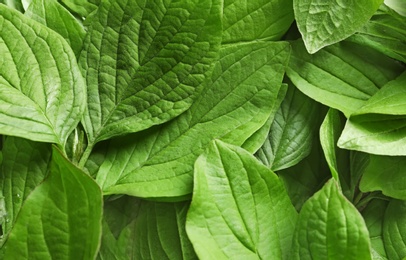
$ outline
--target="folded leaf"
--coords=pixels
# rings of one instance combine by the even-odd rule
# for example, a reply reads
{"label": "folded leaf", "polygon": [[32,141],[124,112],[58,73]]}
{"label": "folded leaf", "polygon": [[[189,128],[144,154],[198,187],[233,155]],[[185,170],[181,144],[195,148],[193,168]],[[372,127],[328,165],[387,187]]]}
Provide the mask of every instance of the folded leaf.
{"label": "folded leaf", "polygon": [[388,259],[404,259],[406,256],[406,236],[405,238],[406,230],[406,202],[401,200],[397,200],[393,199],[390,202],[386,210],[385,215],[383,227],[383,236],[385,249],[387,253]]}
{"label": "folded leaf", "polygon": [[406,155],[405,148],[404,150],[406,131],[406,112],[405,105],[406,91],[404,87],[406,83],[406,73],[404,73],[396,79],[387,83],[383,88],[372,97],[355,113],[350,117],[340,138],[338,144],[342,148],[362,151],[374,154],[391,155]]}
{"label": "folded leaf", "polygon": [[346,38],[354,33],[366,23],[372,16],[383,2],[383,0],[362,0],[342,2],[338,0],[333,1],[329,0],[293,0],[296,21],[300,32],[302,35],[307,49],[309,53],[314,53],[326,46],[336,43]]}
{"label": "folded leaf", "polygon": [[289,199],[282,183],[274,173],[255,159],[251,154],[241,148],[218,141],[213,141],[205,153],[196,160],[195,169],[193,199],[187,216],[186,229],[189,237],[200,259],[287,259],[296,220],[297,214]]}
{"label": "folded leaf", "polygon": [[5,245],[5,259],[93,259],[96,255],[98,249],[101,232],[102,206],[102,195],[100,189],[92,179],[65,159],[58,150],[54,147],[51,166],[48,178],[32,192],[23,205],[13,228]]}
{"label": "folded leaf", "polygon": [[275,171],[290,167],[296,164],[310,153],[313,140],[316,132],[319,119],[318,115],[323,112],[319,104],[305,95],[292,85],[290,85],[287,94],[282,103],[280,108],[276,114],[267,138],[260,150],[256,154],[259,159],[266,165]]}
{"label": "folded leaf", "polygon": [[70,132],[76,127],[82,116],[86,103],[85,85],[77,64],[75,55],[70,47],[62,37],[50,29],[24,16],[18,12],[10,9],[0,4],[0,53],[2,53],[2,61],[0,65],[0,134],[17,136],[37,141],[58,143],[63,148]]}
{"label": "folded leaf", "polygon": [[292,254],[290,259],[343,259],[347,260],[352,259],[356,260],[363,259],[371,259],[369,234],[365,223],[362,217],[358,211],[340,192],[336,182],[332,179],[324,185],[324,187],[305,203],[301,210],[296,228],[293,244]]}
{"label": "folded leaf", "polygon": [[260,39],[279,40],[287,30],[288,30],[294,19],[292,4],[292,0],[224,0],[223,17],[223,43],[231,43],[256,40]]}
{"label": "folded leaf", "polygon": [[292,42],[292,53],[288,69],[287,74],[296,87],[311,98],[328,106],[342,111],[348,117],[364,105],[367,100],[389,81],[394,79],[404,71],[404,67],[396,61],[370,48],[349,42],[341,42],[332,46],[327,47],[313,55],[307,53],[301,41]]}
{"label": "folded leaf", "polygon": [[3,157],[3,161],[0,172],[1,192],[4,196],[5,208],[5,215],[3,220],[2,229],[3,234],[8,234],[11,230],[22,206],[24,202],[32,191],[43,181],[46,176],[49,162],[51,158],[51,144],[33,142],[26,139],[11,137],[7,137],[4,142],[2,147]]}
{"label": "folded leaf", "polygon": [[135,135],[128,136],[111,141],[106,157],[98,173],[97,180],[107,194],[121,193],[142,197],[183,196],[192,192],[193,166],[196,159],[204,150],[211,140],[218,138],[236,145],[241,145],[265,124],[274,109],[275,102],[281,102],[278,99],[285,67],[289,56],[290,46],[286,43],[260,42],[226,46],[222,51],[220,60],[216,64],[204,90],[188,111],[169,123]]}
{"label": "folded leaf", "polygon": [[84,44],[84,49],[80,57],[80,64],[88,86],[88,106],[83,121],[91,147],[97,142],[121,135],[140,131],[169,120],[185,111],[191,105],[195,95],[201,88],[201,84],[218,50],[221,39],[220,1],[199,0],[187,1],[157,1],[131,0],[115,1],[102,1],[96,12],[86,21],[89,25],[88,31]]}

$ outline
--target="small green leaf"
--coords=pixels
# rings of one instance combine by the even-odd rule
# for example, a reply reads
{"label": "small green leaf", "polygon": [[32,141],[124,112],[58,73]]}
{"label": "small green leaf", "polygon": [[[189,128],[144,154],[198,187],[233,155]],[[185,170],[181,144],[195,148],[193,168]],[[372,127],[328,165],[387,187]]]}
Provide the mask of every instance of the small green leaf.
{"label": "small green leaf", "polygon": [[101,191],[97,184],[87,175],[67,161],[58,150],[54,147],[52,158],[51,168],[47,179],[30,194],[20,211],[14,226],[5,245],[5,259],[93,259],[96,255],[98,249],[101,232],[102,208],[102,196]]}
{"label": "small green leaf", "polygon": [[404,71],[404,67],[398,62],[370,48],[353,43],[347,42],[341,42],[332,46],[327,47],[313,55],[308,54],[305,49],[302,41],[296,41],[292,43],[292,53],[289,65],[287,69],[287,74],[296,87],[311,98],[328,106],[340,110],[348,117],[364,105],[367,100],[389,81],[394,79]]}
{"label": "small green leaf", "polygon": [[251,154],[241,148],[218,141],[213,141],[205,153],[196,160],[193,197],[187,218],[186,229],[189,237],[200,259],[288,259],[289,252],[297,214],[290,201],[282,183],[274,173],[255,159]]}
{"label": "small green leaf", "polygon": [[69,135],[76,126],[82,117],[86,103],[85,85],[74,55],[73,51],[63,38],[52,30],[26,17],[20,13],[0,4],[0,51],[2,58],[0,65],[0,134],[18,136],[36,141],[57,143],[63,148]]}
{"label": "small green leaf", "polygon": [[78,14],[83,18],[85,18],[91,13],[96,10],[98,6],[102,0],[59,0],[74,12]]}
{"label": "small green leaf", "polygon": [[321,106],[316,102],[305,95],[292,85],[290,85],[287,93],[282,103],[280,108],[276,114],[270,130],[267,139],[256,155],[263,163],[275,171],[290,167],[296,164],[304,158],[310,153],[313,140],[316,132],[319,119],[318,115],[322,113]]}
{"label": "small green leaf", "polygon": [[200,92],[205,75],[216,57],[221,41],[220,1],[199,0],[187,1],[159,1],[129,0],[123,1],[114,0],[102,2],[95,13],[87,19],[88,31],[79,61],[88,86],[88,106],[82,122],[87,133],[90,146],[100,141],[109,139],[113,137],[140,131],[165,122],[177,116],[189,108],[196,94]]}
{"label": "small green leaf", "polygon": [[324,187],[305,203],[300,212],[294,239],[291,259],[339,259],[348,260],[371,259],[369,234],[365,223],[362,217],[356,208],[343,196],[339,190],[336,182],[332,179],[324,185]]}
{"label": "small green leaf", "polygon": [[406,230],[406,202],[401,200],[397,200],[393,199],[390,202],[386,210],[385,215],[383,229],[383,233],[384,245],[387,253],[388,259],[395,260],[399,259],[403,259],[406,255],[406,236],[405,238]]}
{"label": "small green leaf", "polygon": [[244,0],[224,0],[223,17],[223,43],[233,43],[267,39],[268,40],[279,40],[287,30],[288,30],[294,19],[292,4],[292,0],[252,0],[248,1]]}
{"label": "small green leaf", "polygon": [[193,165],[196,159],[205,149],[212,140],[217,138],[236,145],[241,145],[264,125],[274,111],[275,104],[280,102],[279,98],[281,85],[286,64],[288,60],[290,48],[289,44],[282,42],[255,42],[233,45],[229,45],[222,49],[220,59],[215,65],[212,76],[208,78],[206,87],[190,109],[177,118],[166,124],[138,134],[116,139],[110,143],[106,158],[99,170],[97,180],[107,194],[121,193],[142,197],[152,197],[183,196],[192,193]]}
{"label": "small green leaf", "polygon": [[300,32],[302,35],[307,49],[309,53],[314,53],[326,46],[336,43],[346,38],[354,33],[364,25],[372,16],[383,2],[383,0],[359,0],[355,1],[327,0],[294,0],[293,3],[296,21]]}

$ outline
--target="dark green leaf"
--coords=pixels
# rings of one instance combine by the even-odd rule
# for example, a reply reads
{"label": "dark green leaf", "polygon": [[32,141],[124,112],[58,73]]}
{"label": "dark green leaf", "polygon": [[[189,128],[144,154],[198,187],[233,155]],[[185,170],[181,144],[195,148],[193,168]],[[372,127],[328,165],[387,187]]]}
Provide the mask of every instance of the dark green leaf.
{"label": "dark green leaf", "polygon": [[406,258],[406,201],[397,200],[393,199],[395,200],[391,200],[386,210],[385,215],[383,227],[383,236],[385,249],[387,253],[388,259],[395,260],[399,259],[400,260]]}

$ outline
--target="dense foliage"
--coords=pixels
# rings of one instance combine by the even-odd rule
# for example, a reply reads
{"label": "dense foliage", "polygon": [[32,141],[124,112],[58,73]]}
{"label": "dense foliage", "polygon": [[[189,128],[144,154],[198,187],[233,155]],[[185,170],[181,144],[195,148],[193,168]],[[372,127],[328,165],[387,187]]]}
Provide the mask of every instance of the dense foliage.
{"label": "dense foliage", "polygon": [[0,130],[1,140],[0,165],[0,258],[7,259],[350,259],[406,259],[406,6],[403,0],[248,0],[20,0],[2,0],[0,6]]}

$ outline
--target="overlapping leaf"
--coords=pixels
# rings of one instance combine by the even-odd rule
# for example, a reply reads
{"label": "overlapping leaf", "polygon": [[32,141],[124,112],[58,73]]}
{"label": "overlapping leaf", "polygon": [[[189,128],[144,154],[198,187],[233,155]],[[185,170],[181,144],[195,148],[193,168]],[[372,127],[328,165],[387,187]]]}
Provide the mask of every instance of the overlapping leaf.
{"label": "overlapping leaf", "polygon": [[333,108],[340,110],[348,117],[359,108],[384,85],[389,81],[394,79],[404,71],[404,67],[396,61],[370,48],[356,44],[347,42],[341,42],[332,46],[327,47],[313,55],[308,54],[305,49],[302,41],[299,40],[292,43],[292,53],[288,69],[287,74],[296,87],[304,93],[315,100]]}
{"label": "overlapping leaf", "polygon": [[314,53],[324,47],[338,42],[353,34],[367,22],[383,2],[383,0],[365,0],[349,1],[343,2],[339,0],[293,0],[294,6],[295,16],[299,30],[301,33],[307,49],[309,53]]}
{"label": "overlapping leaf", "polygon": [[255,159],[251,154],[241,148],[218,141],[213,141],[205,153],[197,159],[195,167],[194,187],[192,203],[188,212],[186,230],[200,259],[287,259],[297,215],[289,199],[282,183],[274,173]]}
{"label": "overlapping leaf", "polygon": [[65,159],[55,147],[54,147],[51,166],[48,178],[32,192],[23,205],[13,228],[5,245],[5,259],[93,259],[96,255],[99,245],[101,230],[102,204],[102,195],[100,189],[92,179]]}
{"label": "overlapping leaf", "polygon": [[90,147],[99,141],[123,134],[140,131],[169,120],[183,112],[190,106],[196,93],[200,88],[205,75],[216,55],[221,39],[220,1],[157,1],[133,0],[115,1],[102,1],[96,12],[87,21],[89,26],[80,60],[80,64],[88,84],[88,105],[83,122],[89,141]]}
{"label": "overlapping leaf", "polygon": [[248,138],[265,124],[274,108],[274,104],[281,104],[278,100],[282,80],[290,49],[287,43],[258,42],[234,45],[230,45],[222,50],[221,57],[214,68],[212,77],[208,79],[207,85],[205,89],[190,109],[174,120],[162,126],[137,134],[114,140],[110,145],[107,156],[100,168],[97,178],[98,183],[103,186],[106,193],[122,193],[144,197],[181,196],[192,193],[192,175],[194,162],[199,155],[213,139],[218,138],[237,145],[242,145]]}
{"label": "overlapping leaf", "polygon": [[81,118],[85,108],[86,100],[85,87],[83,79],[76,62],[76,58],[70,47],[63,38],[50,29],[24,16],[18,12],[7,8],[0,4],[0,51],[2,58],[0,65],[0,134],[18,136],[37,141],[56,143],[63,147],[70,132],[74,129]]}
{"label": "overlapping leaf", "polygon": [[371,259],[370,244],[368,230],[362,217],[355,207],[340,193],[337,184],[334,180],[329,180],[324,187],[305,203],[301,210],[296,228],[291,258],[292,259],[352,259],[356,260],[361,259]]}
{"label": "overlapping leaf", "polygon": [[406,236],[405,238],[406,230],[406,202],[401,200],[397,200],[393,199],[390,202],[386,210],[384,219],[383,230],[383,236],[384,244],[388,259],[404,259],[406,256]]}

